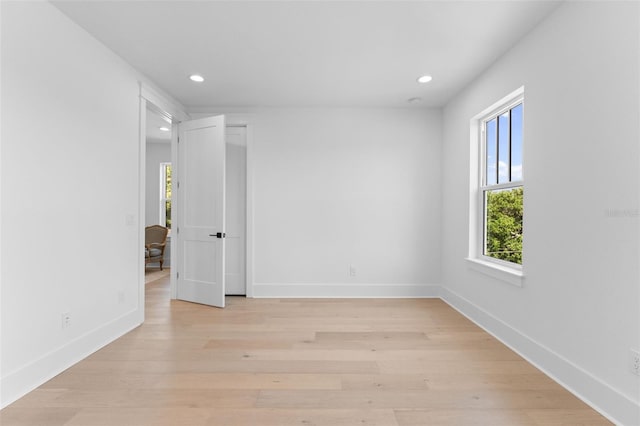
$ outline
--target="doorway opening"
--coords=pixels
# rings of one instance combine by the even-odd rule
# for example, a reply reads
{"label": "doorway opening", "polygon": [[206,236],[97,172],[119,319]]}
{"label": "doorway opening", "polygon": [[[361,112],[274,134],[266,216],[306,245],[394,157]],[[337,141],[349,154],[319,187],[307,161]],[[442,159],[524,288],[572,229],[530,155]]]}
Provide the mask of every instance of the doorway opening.
{"label": "doorway opening", "polygon": [[226,212],[225,284],[225,294],[231,296],[246,296],[246,258],[247,246],[246,242],[247,226],[247,130],[246,126],[226,126],[226,202],[225,206]]}
{"label": "doorway opening", "polygon": [[[171,270],[171,224],[172,182],[171,166],[172,162],[171,137],[172,133],[172,121],[169,116],[148,105],[146,109],[145,158],[145,215],[144,228],[155,226],[168,228],[165,244],[160,247],[161,242],[155,242],[152,250],[161,251],[162,264],[158,261],[145,263],[145,284],[168,276]],[[146,247],[151,241],[145,241]],[[145,246],[145,256],[148,250]]]}
{"label": "doorway opening", "polygon": [[[166,225],[175,225],[175,217],[172,213],[178,208],[175,196],[177,174],[176,167],[178,158],[177,139],[178,122],[188,121],[190,117],[175,105],[142,85],[140,114],[142,127],[140,142],[140,225],[140,243],[144,241],[144,227],[153,222],[160,222],[163,214]],[[229,286],[225,288],[225,295],[252,297],[252,226],[251,172],[249,160],[249,145],[251,129],[244,119],[241,123],[237,121],[228,124],[225,134],[227,138],[225,160],[229,162],[226,169],[229,206],[227,214],[228,220],[229,249],[225,261],[225,281],[229,281]],[[178,246],[175,238],[168,237],[166,264],[171,275],[171,285],[170,298],[176,298]],[[141,261],[139,302],[143,322],[144,316],[145,281],[144,266]],[[171,192],[174,197],[168,207],[166,173],[168,164],[173,182]],[[166,126],[169,131],[159,129]],[[156,181],[155,185],[147,183]]]}

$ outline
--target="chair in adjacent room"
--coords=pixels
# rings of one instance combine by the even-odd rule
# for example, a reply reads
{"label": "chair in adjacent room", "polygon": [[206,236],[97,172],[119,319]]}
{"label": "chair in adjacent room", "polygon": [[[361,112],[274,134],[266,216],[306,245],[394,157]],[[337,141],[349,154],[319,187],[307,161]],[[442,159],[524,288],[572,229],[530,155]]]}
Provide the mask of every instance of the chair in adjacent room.
{"label": "chair in adjacent room", "polygon": [[150,263],[154,263],[159,262],[161,271],[163,268],[164,254],[168,232],[168,228],[160,225],[153,225],[145,228],[145,266]]}

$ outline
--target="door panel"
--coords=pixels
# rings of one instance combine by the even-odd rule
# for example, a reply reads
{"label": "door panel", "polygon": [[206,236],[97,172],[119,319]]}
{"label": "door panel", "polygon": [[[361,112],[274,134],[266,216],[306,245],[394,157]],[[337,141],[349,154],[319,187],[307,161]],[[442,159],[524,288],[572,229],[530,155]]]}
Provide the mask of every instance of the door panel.
{"label": "door panel", "polygon": [[215,306],[224,307],[225,283],[225,239],[216,237],[217,233],[225,234],[225,127],[224,116],[217,116],[183,122],[178,125],[179,138],[178,147],[178,221],[177,234],[179,250],[178,256],[177,299]]}

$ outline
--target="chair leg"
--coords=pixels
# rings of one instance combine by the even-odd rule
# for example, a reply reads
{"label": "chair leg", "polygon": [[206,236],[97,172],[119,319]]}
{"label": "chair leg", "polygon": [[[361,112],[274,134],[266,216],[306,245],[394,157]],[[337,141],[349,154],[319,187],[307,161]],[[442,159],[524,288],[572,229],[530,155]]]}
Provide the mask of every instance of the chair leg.
{"label": "chair leg", "polygon": [[161,260],[159,261],[160,265],[160,269],[162,272],[163,268],[163,260]]}

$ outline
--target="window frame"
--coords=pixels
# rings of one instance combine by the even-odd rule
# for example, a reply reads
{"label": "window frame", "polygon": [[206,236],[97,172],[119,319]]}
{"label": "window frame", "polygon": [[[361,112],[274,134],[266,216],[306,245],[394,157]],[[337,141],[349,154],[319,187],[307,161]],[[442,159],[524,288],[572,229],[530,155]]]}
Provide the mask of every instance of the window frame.
{"label": "window frame", "polygon": [[[506,96],[483,111],[471,120],[471,129],[470,148],[471,156],[470,203],[469,254],[466,259],[470,267],[477,271],[521,287],[524,276],[523,265],[485,255],[485,249],[487,240],[486,223],[487,216],[486,197],[487,191],[512,189],[521,187],[525,188],[524,173],[524,136],[522,143],[523,156],[522,161],[523,167],[522,178],[517,181],[499,183],[499,170],[495,171],[498,177],[495,184],[487,184],[487,156],[486,123],[521,104],[524,112],[524,86]],[[496,132],[499,125],[496,121]],[[524,113],[522,119],[524,124]]]}
{"label": "window frame", "polygon": [[[162,162],[159,164],[160,168],[159,172],[160,174],[160,183],[159,187],[160,191],[159,200],[159,225],[167,227],[166,218],[166,202],[172,200],[172,198],[166,198],[167,182],[167,165],[170,169],[173,163],[169,162]],[[173,189],[172,194],[173,196]]]}

